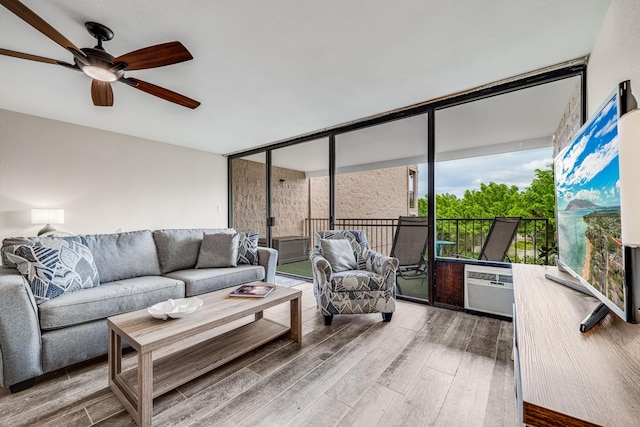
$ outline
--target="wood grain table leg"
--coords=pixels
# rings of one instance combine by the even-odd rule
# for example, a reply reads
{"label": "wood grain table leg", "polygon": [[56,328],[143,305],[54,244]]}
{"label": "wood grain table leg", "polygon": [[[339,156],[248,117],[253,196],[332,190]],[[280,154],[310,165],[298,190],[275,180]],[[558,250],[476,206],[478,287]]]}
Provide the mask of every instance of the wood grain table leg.
{"label": "wood grain table leg", "polygon": [[264,314],[263,311],[261,311],[256,313],[255,314],[255,319],[256,321],[262,319]]}
{"label": "wood grain table leg", "polygon": [[108,345],[108,376],[110,384],[122,371],[122,350],[121,337],[117,334],[115,330],[109,327],[108,334],[109,338]]}
{"label": "wood grain table leg", "polygon": [[151,426],[153,413],[153,364],[151,352],[140,352],[138,355],[138,399],[137,410],[139,418],[139,426]]}
{"label": "wood grain table leg", "polygon": [[301,297],[290,300],[290,338],[299,343],[300,343],[302,339],[302,302]]}

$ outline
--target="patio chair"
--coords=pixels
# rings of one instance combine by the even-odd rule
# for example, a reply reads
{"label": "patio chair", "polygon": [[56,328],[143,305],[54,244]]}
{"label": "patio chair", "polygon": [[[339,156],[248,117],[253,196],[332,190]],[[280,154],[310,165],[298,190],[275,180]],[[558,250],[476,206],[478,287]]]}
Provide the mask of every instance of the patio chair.
{"label": "patio chair", "polygon": [[309,255],[313,271],[314,294],[323,315],[325,325],[330,326],[334,315],[343,314],[382,313],[383,321],[389,322],[395,309],[395,291],[398,262],[396,258],[385,256],[370,249],[365,232],[358,230],[328,230],[315,233],[314,246]]}
{"label": "patio chair", "polygon": [[392,245],[390,256],[397,258],[399,261],[399,266],[397,272],[403,279],[422,279],[426,277],[427,269],[427,260],[425,256],[428,240],[428,217],[418,217],[400,216],[398,222]]}
{"label": "patio chair", "polygon": [[493,221],[485,241],[483,245],[478,259],[481,260],[503,262],[506,258],[510,263],[511,261],[508,255],[508,251],[511,244],[514,239],[522,217],[495,217]]}

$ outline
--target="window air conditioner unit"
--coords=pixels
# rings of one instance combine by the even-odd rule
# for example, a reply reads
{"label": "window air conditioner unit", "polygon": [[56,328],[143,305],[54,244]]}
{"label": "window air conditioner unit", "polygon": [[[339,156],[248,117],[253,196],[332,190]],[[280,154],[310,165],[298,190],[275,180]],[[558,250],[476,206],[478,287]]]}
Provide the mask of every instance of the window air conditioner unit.
{"label": "window air conditioner unit", "polygon": [[509,267],[502,267],[475,265],[466,264],[464,274],[464,305],[466,309],[508,317],[512,317],[512,307],[514,302],[512,269]]}

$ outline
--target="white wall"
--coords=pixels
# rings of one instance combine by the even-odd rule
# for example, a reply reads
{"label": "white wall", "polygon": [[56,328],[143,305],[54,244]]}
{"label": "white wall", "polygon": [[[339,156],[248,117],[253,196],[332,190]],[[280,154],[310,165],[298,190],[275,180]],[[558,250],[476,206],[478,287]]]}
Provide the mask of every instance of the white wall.
{"label": "white wall", "polygon": [[588,62],[587,77],[588,117],[592,114],[620,81],[629,80],[636,100],[640,101],[640,0],[613,0],[595,43]]}
{"label": "white wall", "polygon": [[112,233],[122,227],[126,231],[142,229],[206,227],[227,227],[227,163],[223,156],[134,137],[32,116],[0,109],[0,239],[10,236],[35,235],[42,225],[31,225],[30,208],[65,208],[65,224],[57,227],[77,234]]}

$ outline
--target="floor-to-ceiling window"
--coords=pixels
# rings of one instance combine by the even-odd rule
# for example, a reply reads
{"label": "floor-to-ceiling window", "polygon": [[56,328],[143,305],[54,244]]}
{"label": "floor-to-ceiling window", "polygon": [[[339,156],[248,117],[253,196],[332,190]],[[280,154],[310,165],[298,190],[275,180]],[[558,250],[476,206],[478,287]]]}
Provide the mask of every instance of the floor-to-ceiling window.
{"label": "floor-to-ceiling window", "polygon": [[[426,300],[433,297],[435,278],[434,260],[460,255],[474,256],[479,243],[460,244],[459,229],[445,231],[446,215],[438,215],[436,206],[442,207],[449,196],[463,198],[465,193],[456,182],[473,172],[466,159],[475,158],[484,167],[471,181],[473,185],[493,183],[509,187],[510,179],[520,190],[523,182],[515,180],[513,173],[536,166],[544,168],[545,158],[535,163],[536,150],[550,151],[553,135],[558,139],[565,116],[584,118],[584,64],[576,63],[528,75],[357,121],[282,141],[258,154],[248,155],[241,153],[230,156],[230,224],[238,229],[246,229],[248,213],[243,211],[251,198],[264,204],[263,219],[250,228],[265,230],[264,244],[278,245],[290,238],[312,246],[314,231],[327,228],[359,228],[367,230],[372,248],[388,255],[393,244],[394,222],[400,216],[428,216],[431,227],[425,257],[429,259],[428,284],[414,282],[421,293],[413,292],[409,286],[399,289],[399,296]],[[263,163],[263,182],[250,190],[241,188],[246,179],[237,175],[241,173],[239,160]],[[557,117],[558,130],[534,133],[522,132],[541,115]],[[532,232],[525,229],[518,234],[525,238],[522,248],[537,254],[541,236],[535,224]],[[297,263],[292,256],[292,261],[279,265],[278,272],[305,275],[308,270],[285,271]],[[521,154],[520,158],[510,157],[496,160],[492,157],[501,153]],[[260,186],[264,193],[261,197],[253,191]],[[501,184],[491,173],[507,180]],[[522,259],[531,259],[528,251]],[[303,209],[307,218],[301,222]],[[572,97],[571,89],[580,96]],[[476,191],[472,185],[465,190]]]}
{"label": "floor-to-ceiling window", "polygon": [[[436,235],[441,243],[441,256],[461,256],[478,259],[483,244],[494,217],[522,217],[522,222],[507,254],[511,262],[548,263],[547,249],[553,246],[553,220],[554,214],[552,168],[554,148],[554,140],[565,138],[581,126],[580,77],[573,77],[454,106],[436,111],[436,220],[437,224]],[[531,195],[528,189],[537,193]]]}

